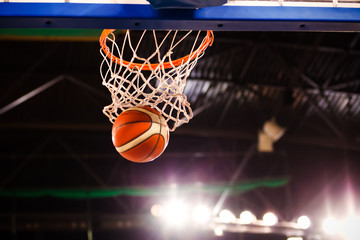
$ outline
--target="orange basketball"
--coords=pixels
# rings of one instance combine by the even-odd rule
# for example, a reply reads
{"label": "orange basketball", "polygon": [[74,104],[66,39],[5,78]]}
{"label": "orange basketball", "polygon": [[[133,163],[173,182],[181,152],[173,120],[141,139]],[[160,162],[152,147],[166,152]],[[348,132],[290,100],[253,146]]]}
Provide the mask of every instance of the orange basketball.
{"label": "orange basketball", "polygon": [[114,123],[112,129],[112,141],[117,151],[126,159],[135,162],[149,162],[160,156],[167,146],[169,138],[169,130],[165,120],[158,111],[146,106],[130,108],[120,114]]}

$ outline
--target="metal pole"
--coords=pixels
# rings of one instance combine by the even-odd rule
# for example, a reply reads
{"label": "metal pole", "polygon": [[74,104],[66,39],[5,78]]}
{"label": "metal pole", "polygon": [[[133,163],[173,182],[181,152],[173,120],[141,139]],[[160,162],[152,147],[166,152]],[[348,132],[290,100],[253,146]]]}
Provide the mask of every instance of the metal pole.
{"label": "metal pole", "polygon": [[16,169],[13,170],[0,184],[0,189],[4,188],[7,184],[13,180],[28,164],[36,155],[40,150],[41,150],[50,142],[51,138],[48,138],[43,142],[31,153],[21,162],[17,165]]}
{"label": "metal pole", "polygon": [[11,230],[13,238],[11,239],[15,240],[17,239],[16,224],[16,200],[14,197],[12,200],[12,206],[11,223]]}
{"label": "metal pole", "polygon": [[1,115],[14,108],[33,97],[40,93],[64,79],[63,75],[61,75],[53,79],[39,87],[21,97],[7,105],[0,109],[0,115]]}
{"label": "metal pole", "polygon": [[87,236],[88,240],[93,240],[92,223],[92,217],[91,204],[91,200],[89,199],[87,199]]}
{"label": "metal pole", "polygon": [[[244,157],[234,173],[231,178],[228,184],[229,186],[233,185],[238,178],[242,171],[245,167],[247,163],[252,157],[255,152],[256,148],[256,144],[252,144],[251,146]],[[230,192],[230,190],[228,189],[224,190],[224,191],[220,197],[213,210],[213,215],[216,215],[220,210],[220,209],[225,201]]]}
{"label": "metal pole", "polygon": [[[105,189],[108,188],[107,184],[89,167],[87,163],[83,161],[83,160],[80,155],[75,154],[69,146],[59,138],[57,138],[58,141],[63,147],[77,162],[98,184],[103,188]],[[126,204],[120,199],[116,197],[114,197],[114,199],[128,214],[129,210]]]}

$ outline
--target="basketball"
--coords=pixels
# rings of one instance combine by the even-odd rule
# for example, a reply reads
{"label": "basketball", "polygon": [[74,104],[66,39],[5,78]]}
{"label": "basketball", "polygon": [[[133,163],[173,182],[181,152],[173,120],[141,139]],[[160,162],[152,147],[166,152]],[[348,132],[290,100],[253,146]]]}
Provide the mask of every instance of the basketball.
{"label": "basketball", "polygon": [[122,157],[133,162],[148,162],[153,160],[160,156],[167,146],[169,138],[169,129],[165,120],[158,111],[146,106],[130,108],[120,114],[115,121],[112,128],[112,140],[115,147]]}

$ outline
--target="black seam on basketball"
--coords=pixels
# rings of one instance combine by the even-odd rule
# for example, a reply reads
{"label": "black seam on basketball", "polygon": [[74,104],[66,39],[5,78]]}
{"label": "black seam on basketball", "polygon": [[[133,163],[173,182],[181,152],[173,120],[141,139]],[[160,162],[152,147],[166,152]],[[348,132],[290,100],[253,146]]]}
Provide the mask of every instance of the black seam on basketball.
{"label": "black seam on basketball", "polygon": [[[116,128],[112,130],[112,134],[114,134],[115,131],[119,128],[126,125],[137,123],[150,123],[150,127],[144,131],[148,131],[151,127],[153,122],[152,121],[148,122],[144,121],[134,121],[136,122],[132,122],[126,123],[116,127]],[[142,132],[139,136],[142,134],[143,134]],[[117,147],[123,146],[121,145]]]}
{"label": "black seam on basketball", "polygon": [[128,122],[118,126],[114,129],[116,129],[123,126],[130,124],[137,123],[152,123],[152,121],[135,121],[131,122]]}
{"label": "black seam on basketball", "polygon": [[[152,122],[152,118],[151,117],[148,113],[144,112],[134,109],[135,110],[128,110],[124,111],[124,113],[127,112],[139,112],[145,114],[149,119],[149,121],[134,121],[137,122]],[[128,122],[130,123],[126,123],[119,126],[118,127],[131,123],[135,123],[133,122]],[[152,113],[151,111],[147,110],[148,111]],[[156,113],[155,115],[157,115]]]}
{"label": "black seam on basketball", "polygon": [[[138,146],[144,142],[149,139],[153,136],[158,134],[159,133],[155,133],[153,134],[147,138],[143,140],[143,141],[136,145],[123,152],[120,153],[125,153],[134,148]],[[158,142],[159,139],[158,138],[156,145],[154,146],[157,146]],[[165,138],[164,140],[164,146],[165,144]],[[146,158],[141,159],[143,160],[146,159]],[[160,135],[161,137],[163,136],[161,135]],[[150,155],[146,156],[148,157]],[[153,150],[152,151],[153,153]]]}
{"label": "black seam on basketball", "polygon": [[[151,128],[153,124],[153,122],[147,122],[145,123],[150,123],[150,127],[143,132],[139,135],[134,138],[137,138],[141,136],[145,133],[150,129],[151,129]],[[116,148],[121,147],[129,143],[128,141],[127,143],[117,146],[115,146]],[[114,131],[120,127],[120,126],[116,128],[115,129]],[[148,138],[146,138],[143,142],[147,140]],[[120,125],[123,126],[128,124],[122,124],[124,125]],[[127,150],[127,151],[133,148],[133,147]],[[132,122],[135,123],[140,123],[138,122]],[[135,145],[134,147],[138,145],[140,144]],[[150,137],[154,135],[151,135],[149,138],[150,138]],[[140,122],[142,122],[141,120]]]}
{"label": "black seam on basketball", "polygon": [[[139,112],[147,115],[150,119],[151,120],[152,120],[151,116],[146,112],[141,111],[136,109],[130,109],[125,111],[124,110],[124,114],[126,112]],[[146,109],[145,110],[157,116],[160,116],[158,114],[150,111]]]}
{"label": "black seam on basketball", "polygon": [[[137,121],[125,123],[116,127],[114,130],[111,131],[113,131],[122,126],[133,123],[144,122],[151,122],[151,123],[153,122],[151,117],[148,113],[142,112],[138,110],[127,110],[124,112],[127,112],[134,111],[143,113],[147,115],[150,119],[150,121]],[[152,113],[159,117],[159,122],[156,122],[159,124],[163,126],[168,127],[167,124],[162,124],[161,120],[162,116],[155,113],[151,112]],[[149,111],[148,109],[147,111]]]}
{"label": "black seam on basketball", "polygon": [[[160,137],[162,137],[161,132],[161,125],[163,124],[158,124],[160,125],[159,132],[156,134],[158,134],[158,138],[155,145],[152,150],[146,157],[141,160],[142,161],[144,161],[146,159],[153,153],[157,146],[159,142]],[[159,122],[161,122],[160,115],[159,117]],[[165,138],[164,140],[164,146],[165,144]]]}
{"label": "black seam on basketball", "polygon": [[126,111],[123,113],[134,112],[145,114],[151,119],[150,115],[146,112],[141,111],[137,110],[128,110],[130,111]]}

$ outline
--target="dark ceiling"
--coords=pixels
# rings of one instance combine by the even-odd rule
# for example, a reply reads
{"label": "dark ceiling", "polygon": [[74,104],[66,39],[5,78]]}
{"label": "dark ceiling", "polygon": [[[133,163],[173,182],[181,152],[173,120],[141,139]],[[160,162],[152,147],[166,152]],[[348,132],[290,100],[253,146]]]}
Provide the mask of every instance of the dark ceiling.
{"label": "dark ceiling", "polygon": [[[231,194],[222,205],[237,213],[246,208],[260,215],[267,210],[275,211],[283,221],[290,221],[301,214],[308,214],[315,222],[326,214],[326,207],[331,207],[335,213],[345,207],[349,184],[353,183],[353,194],[358,200],[360,163],[360,37],[359,33],[270,32],[215,32],[215,41],[191,73],[185,91],[195,114],[194,118],[171,134],[169,144],[164,154],[151,163],[135,164],[120,157],[111,143],[111,124],[101,109],[111,101],[108,91],[101,83],[99,68],[102,59],[97,41],[67,40],[1,40],[0,103],[0,193],[12,190],[71,189],[107,189],[117,187],[149,187],[191,184],[199,182],[210,185],[231,184],[258,179],[289,178],[286,186],[275,188],[260,188],[241,194]],[[17,238],[56,239],[49,231],[57,231],[57,238],[86,239],[89,220],[93,223],[94,239],[136,238],[156,239],[159,232],[147,230],[134,232],[108,227],[102,223],[115,214],[120,217],[149,214],[150,206],[162,198],[147,196],[121,196],[112,198],[78,199],[8,196],[0,197],[0,233],[1,239]],[[275,144],[273,153],[257,152],[258,132],[271,117],[276,117],[278,123],[286,128],[285,135]],[[201,195],[202,200],[214,207],[222,193]],[[77,226],[67,233],[67,222]],[[204,233],[200,238],[212,238]],[[239,239],[238,235],[228,237]],[[245,239],[255,238],[248,235]]]}

